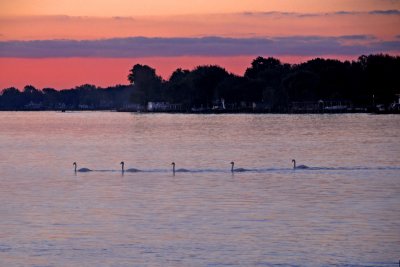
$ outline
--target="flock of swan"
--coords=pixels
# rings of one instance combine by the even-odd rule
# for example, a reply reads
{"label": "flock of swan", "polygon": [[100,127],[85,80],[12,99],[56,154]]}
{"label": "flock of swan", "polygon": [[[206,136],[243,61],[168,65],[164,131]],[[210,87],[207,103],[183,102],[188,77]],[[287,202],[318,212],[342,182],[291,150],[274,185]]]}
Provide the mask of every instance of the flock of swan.
{"label": "flock of swan", "polygon": [[[141,169],[131,168],[125,170],[125,164],[122,160],[122,162],[120,162],[121,167],[121,171],[122,173],[127,172],[141,172]],[[94,171],[88,168],[80,168],[79,170],[76,162],[73,163],[75,173],[76,172],[89,172]],[[231,172],[244,172],[249,170],[242,168],[234,168],[234,161],[230,162],[231,166]],[[171,163],[172,167],[172,171],[175,175],[175,172],[190,172],[189,170],[180,168],[181,169],[175,169],[176,165],[174,161]],[[305,165],[301,165],[297,166],[296,164],[296,160],[292,158],[293,168],[294,169],[308,169],[309,167]]]}

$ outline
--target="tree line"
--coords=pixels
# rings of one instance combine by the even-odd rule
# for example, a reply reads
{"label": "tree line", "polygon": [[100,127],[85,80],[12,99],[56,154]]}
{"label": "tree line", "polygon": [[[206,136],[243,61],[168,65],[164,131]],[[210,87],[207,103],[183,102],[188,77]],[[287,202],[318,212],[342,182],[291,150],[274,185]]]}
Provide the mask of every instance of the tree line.
{"label": "tree line", "polygon": [[0,110],[18,110],[38,108],[43,109],[118,109],[130,104],[136,104],[146,106],[148,102],[165,102],[178,104],[188,109],[198,107],[212,107],[217,102],[222,100],[228,104],[251,103],[262,103],[269,111],[278,112],[287,112],[293,102],[315,102],[321,100],[343,100],[350,101],[353,105],[366,107],[377,103],[388,105],[396,100],[396,94],[400,94],[400,57],[381,54],[361,56],[355,61],[344,61],[316,58],[300,64],[284,64],[279,59],[259,57],[255,58],[242,76],[230,73],[220,66],[214,65],[198,66],[192,70],[176,69],[167,81],[157,74],[156,70],[146,65],[137,64],[133,66],[128,75],[129,85],[119,85],[106,88],[100,88],[93,85],[85,84],[72,89],[56,90],[52,88],[37,89],[29,84],[21,91],[14,87],[3,89],[0,95]]}

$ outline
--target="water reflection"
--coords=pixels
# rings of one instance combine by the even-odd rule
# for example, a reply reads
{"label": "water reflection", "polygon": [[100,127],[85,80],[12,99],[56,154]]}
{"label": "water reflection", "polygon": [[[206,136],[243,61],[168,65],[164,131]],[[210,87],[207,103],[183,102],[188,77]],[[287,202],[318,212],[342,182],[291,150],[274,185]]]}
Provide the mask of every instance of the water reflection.
{"label": "water reflection", "polygon": [[[277,115],[226,115],[216,116],[172,115],[134,115],[123,113],[7,113],[0,113],[0,202],[0,262],[6,266],[81,266],[83,261],[87,266],[140,265],[163,266],[184,266],[231,265],[236,266],[279,265],[321,266],[325,265],[374,266],[395,266],[400,254],[400,208],[399,157],[400,117],[394,116],[343,115],[299,116]],[[70,164],[75,161],[94,170],[86,173],[75,173]],[[119,164],[122,158],[131,167],[139,168],[142,172],[122,172]],[[312,168],[293,170],[292,157]],[[171,161],[190,172],[172,172]],[[248,170],[241,172],[231,172],[230,160],[235,160],[235,167]]]}

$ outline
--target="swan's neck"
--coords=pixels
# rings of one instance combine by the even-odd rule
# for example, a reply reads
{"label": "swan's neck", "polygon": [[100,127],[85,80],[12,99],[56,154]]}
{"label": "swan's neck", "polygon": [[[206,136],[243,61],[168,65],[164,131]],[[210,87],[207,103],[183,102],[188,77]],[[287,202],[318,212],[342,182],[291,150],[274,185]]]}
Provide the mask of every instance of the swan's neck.
{"label": "swan's neck", "polygon": [[121,164],[121,169],[123,173],[124,171],[124,164]]}
{"label": "swan's neck", "polygon": [[175,173],[175,164],[171,165],[173,166],[173,173]]}
{"label": "swan's neck", "polygon": [[74,169],[75,173],[77,170],[77,166],[78,165],[74,164]]}
{"label": "swan's neck", "polygon": [[296,169],[296,161],[293,161],[293,168]]}
{"label": "swan's neck", "polygon": [[232,163],[231,166],[231,172],[235,171],[234,170],[234,163]]}

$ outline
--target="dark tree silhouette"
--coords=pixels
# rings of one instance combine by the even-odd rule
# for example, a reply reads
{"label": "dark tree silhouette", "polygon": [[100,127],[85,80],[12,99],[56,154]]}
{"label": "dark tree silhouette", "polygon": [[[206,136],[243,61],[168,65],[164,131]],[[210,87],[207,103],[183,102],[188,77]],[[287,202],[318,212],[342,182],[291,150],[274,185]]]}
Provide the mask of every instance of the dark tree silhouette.
{"label": "dark tree silhouette", "polygon": [[166,99],[172,103],[180,103],[186,106],[190,106],[192,98],[189,81],[190,70],[183,70],[179,68],[173,72],[169,80],[166,85]]}
{"label": "dark tree silhouette", "polygon": [[400,57],[392,57],[388,55],[370,55],[368,56],[361,56],[359,60],[361,67],[364,71],[363,80],[362,86],[365,88],[365,92],[370,96],[375,95],[375,101],[382,103],[387,103],[393,100],[393,95],[400,93]]}
{"label": "dark tree silhouette", "polygon": [[283,107],[287,105],[287,93],[286,93],[282,83],[285,78],[291,73],[292,67],[288,64],[283,64],[277,59],[271,57],[267,58],[259,57],[252,61],[251,67],[247,69],[244,75],[249,81],[249,87],[253,90],[255,97],[253,97],[252,101],[263,102],[271,109],[275,110],[284,111]]}
{"label": "dark tree silhouette", "polygon": [[43,96],[42,92],[31,85],[28,85],[24,87],[23,95],[24,99],[24,103],[39,103],[43,101]]}
{"label": "dark tree silhouette", "polygon": [[191,95],[191,105],[198,106],[212,106],[213,100],[219,97],[218,96],[216,90],[219,84],[229,77],[229,73],[225,69],[218,66],[199,66],[190,73],[188,77],[188,86],[190,87]]}
{"label": "dark tree silhouette", "polygon": [[25,105],[23,97],[21,96],[22,94],[18,89],[14,87],[10,87],[3,90],[1,95],[0,102],[1,108],[7,110],[15,110],[20,109]]}
{"label": "dark tree silhouette", "polygon": [[101,88],[88,84],[81,85],[71,89],[57,90],[50,88],[40,90],[30,85],[25,86],[22,91],[13,87],[2,90],[0,94],[0,110],[53,109],[117,109],[132,104],[146,105],[150,101],[166,101],[184,106],[188,110],[194,107],[210,108],[223,98],[226,103],[236,107],[251,103],[262,104],[268,111],[287,112],[293,102],[298,102],[326,100],[343,100],[350,101],[357,107],[370,107],[374,104],[382,104],[387,106],[394,102],[400,92],[400,56],[378,55],[360,56],[357,60],[352,62],[318,58],[296,65],[282,64],[278,59],[272,58],[257,57],[246,70],[243,76],[233,75],[221,67],[213,65],[199,66],[192,70],[176,69],[168,80],[164,81],[151,66],[137,64],[133,66],[129,73],[128,78],[130,85],[118,85],[106,88]]}
{"label": "dark tree silhouette", "polygon": [[161,77],[156,74],[156,70],[146,65],[135,64],[130,71],[130,73],[128,76],[128,80],[133,84],[135,89],[132,95],[132,100],[145,104],[150,101],[159,101],[163,99],[162,85],[163,81]]}

